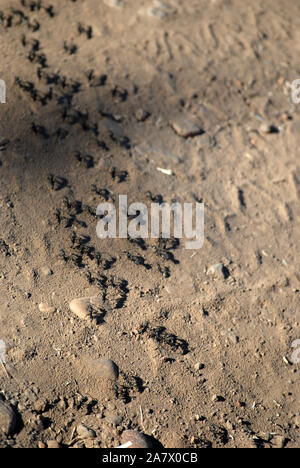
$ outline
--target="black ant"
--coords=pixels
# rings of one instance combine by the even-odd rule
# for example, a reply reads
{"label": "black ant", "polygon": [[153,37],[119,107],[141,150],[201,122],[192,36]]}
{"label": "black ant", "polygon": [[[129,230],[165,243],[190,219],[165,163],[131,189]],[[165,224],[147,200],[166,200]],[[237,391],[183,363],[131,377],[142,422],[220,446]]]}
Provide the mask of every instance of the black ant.
{"label": "black ant", "polygon": [[33,122],[31,128],[34,134],[43,136],[45,139],[49,139],[49,135],[45,127],[41,125],[38,125]]}
{"label": "black ant", "polygon": [[28,29],[33,31],[34,32],[38,31],[40,29],[40,25],[38,21],[35,18],[32,23],[28,22],[27,25]]}
{"label": "black ant", "polygon": [[85,235],[79,235],[75,232],[73,231],[71,235],[71,247],[76,249],[80,249],[83,246],[91,241],[91,239],[89,236]]}
{"label": "black ant", "polygon": [[118,168],[113,168],[111,172],[111,175],[114,181],[116,178],[120,184],[121,183],[123,182],[127,179],[128,175],[128,172],[126,171],[120,171],[116,169]]}
{"label": "black ant", "polygon": [[97,139],[97,145],[103,150],[107,152],[108,150],[109,152],[109,148],[106,143],[102,140]]}
{"label": "black ant", "polygon": [[44,7],[44,9],[48,15],[52,18],[55,16],[54,7],[51,5],[47,7]]}
{"label": "black ant", "polygon": [[0,11],[0,21],[4,28],[8,28],[12,27],[13,23],[13,16],[11,14],[9,15]]}
{"label": "black ant", "polygon": [[21,5],[26,8],[29,8],[32,12],[36,10],[40,10],[42,6],[42,0],[33,1],[27,2],[27,0],[20,0]]}
{"label": "black ant", "polygon": [[151,191],[148,191],[146,194],[149,199],[153,202],[156,203],[161,204],[163,203],[163,199],[162,195],[158,194],[158,195],[153,196]]}
{"label": "black ant", "polygon": [[75,44],[69,44],[65,41],[64,40],[63,47],[65,51],[66,52],[70,54],[68,55],[73,55],[77,52],[78,48]]}
{"label": "black ant", "polygon": [[93,192],[101,198],[102,200],[107,201],[113,198],[110,193],[107,189],[98,189],[96,185],[92,185],[92,192]]}
{"label": "black ant", "polygon": [[171,274],[170,272],[170,268],[168,267],[162,267],[159,263],[158,265],[158,271],[166,278],[170,278]]}
{"label": "black ant", "polygon": [[127,252],[126,251],[127,258],[131,261],[137,265],[142,266],[143,266],[148,270],[150,270],[152,268],[151,265],[145,263],[145,259],[142,257],[138,255],[132,255],[131,253]]}
{"label": "black ant", "polygon": [[81,155],[81,153],[80,152],[76,152],[75,155],[75,157],[80,164],[81,165],[82,165],[87,169],[92,168],[94,165],[94,160],[93,156],[89,155]]}
{"label": "black ant", "polygon": [[48,181],[53,191],[58,191],[66,187],[68,182],[67,181],[66,179],[61,177],[55,176],[53,174],[49,174],[47,178]]}
{"label": "black ant", "polygon": [[82,206],[82,202],[80,201],[74,200],[76,201],[71,201],[67,198],[69,197],[64,197],[63,202],[63,203],[66,208],[68,212],[75,212],[75,214],[81,214],[83,211]]}
{"label": "black ant", "polygon": [[91,39],[93,36],[93,31],[91,26],[86,27],[86,28],[80,23],[78,23],[78,31],[80,35],[83,34],[85,34],[87,38],[87,39]]}
{"label": "black ant", "polygon": [[56,132],[55,134],[57,138],[61,139],[62,140],[66,138],[69,134],[68,130],[61,128],[59,128]]}
{"label": "black ant", "polygon": [[147,249],[147,246],[145,240],[141,238],[132,238],[130,236],[128,240],[131,244],[136,245],[144,251],[148,250]]}
{"label": "black ant", "polygon": [[44,53],[38,54],[36,52],[33,48],[29,53],[27,57],[30,62],[39,64],[42,68],[47,68],[47,58],[45,54]]}
{"label": "black ant", "polygon": [[107,80],[107,75],[103,74],[98,77],[94,74],[94,70],[89,70],[86,74],[88,81],[91,87],[100,87],[105,85]]}
{"label": "black ant", "polygon": [[120,98],[118,99],[122,102],[126,101],[126,100],[128,96],[128,92],[127,90],[120,87],[121,86],[116,85],[113,89],[112,92],[112,96],[115,97]]}

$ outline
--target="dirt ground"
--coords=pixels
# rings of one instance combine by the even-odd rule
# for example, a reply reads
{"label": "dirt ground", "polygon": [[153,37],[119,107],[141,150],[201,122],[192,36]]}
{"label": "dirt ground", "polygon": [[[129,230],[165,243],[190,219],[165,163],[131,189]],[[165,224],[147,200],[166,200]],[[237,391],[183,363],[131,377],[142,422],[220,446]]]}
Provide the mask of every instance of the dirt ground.
{"label": "dirt ground", "polygon": [[[300,77],[300,2],[296,0],[164,0],[49,0],[41,2],[0,0],[0,78],[7,84],[6,104],[0,104],[0,341],[7,347],[0,370],[0,398],[11,406],[17,418],[15,429],[0,432],[0,447],[118,447],[124,429],[136,429],[153,437],[162,447],[291,448],[300,446],[299,365],[292,357],[294,340],[300,339],[299,272],[300,230],[300,107],[292,103],[289,83]],[[173,201],[205,204],[205,242],[202,250],[188,251],[183,241],[98,239],[96,209],[100,201],[115,201],[119,194],[127,194],[130,202]],[[69,309],[72,299],[94,297],[93,320],[84,320]],[[183,117],[195,122],[202,131],[187,139],[174,130],[174,122]],[[119,379],[108,380],[98,358],[111,358],[119,367]],[[218,263],[224,266],[210,276],[210,268]]]}

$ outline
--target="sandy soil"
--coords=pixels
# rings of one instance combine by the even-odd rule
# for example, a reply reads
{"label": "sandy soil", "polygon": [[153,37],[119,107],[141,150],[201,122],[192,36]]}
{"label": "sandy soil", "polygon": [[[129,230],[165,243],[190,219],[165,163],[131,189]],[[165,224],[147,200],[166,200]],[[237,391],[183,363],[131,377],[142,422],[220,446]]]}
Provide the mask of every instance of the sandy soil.
{"label": "sandy soil", "polygon": [[[299,364],[292,362],[292,343],[300,337],[299,321],[300,181],[300,108],[291,102],[289,83],[300,76],[300,2],[293,0],[204,0],[138,0],[50,0],[41,7],[37,3],[1,0],[0,43],[0,76],[7,84],[7,104],[0,104],[0,292],[0,340],[6,344],[5,370],[0,368],[1,399],[10,404],[18,418],[14,430],[3,430],[7,416],[0,416],[0,447],[115,447],[125,429],[136,429],[154,437],[163,447],[300,447]],[[182,202],[205,201],[205,248],[191,253],[182,243],[149,240],[139,244],[124,240],[97,239],[95,211],[99,201],[116,199],[119,194],[129,194],[129,200],[150,203],[151,198]],[[97,298],[93,320],[85,320],[70,311],[70,302],[79,297]],[[190,138],[180,137],[171,126],[181,117],[195,120],[204,133]],[[117,380],[108,380],[97,361],[100,356],[114,360],[121,372]],[[208,276],[209,267],[222,262],[224,270]],[[158,171],[157,167],[173,171],[171,176]],[[89,429],[87,438],[82,425]]]}

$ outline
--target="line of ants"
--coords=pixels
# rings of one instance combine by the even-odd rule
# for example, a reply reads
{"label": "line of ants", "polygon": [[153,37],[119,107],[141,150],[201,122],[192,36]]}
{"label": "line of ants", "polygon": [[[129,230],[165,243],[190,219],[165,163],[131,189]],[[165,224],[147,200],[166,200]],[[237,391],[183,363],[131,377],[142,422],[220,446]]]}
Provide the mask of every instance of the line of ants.
{"label": "line of ants", "polygon": [[[0,11],[0,23],[5,29],[10,28],[14,26],[19,26],[23,24],[27,25],[28,29],[34,32],[38,31],[40,28],[40,23],[35,19],[31,20],[30,18],[23,10],[12,7],[10,7],[8,11]],[[53,5],[44,5],[42,0],[20,0],[20,3],[23,8],[27,9],[31,12],[41,11],[45,11],[47,15],[52,19],[55,15],[54,9]]]}

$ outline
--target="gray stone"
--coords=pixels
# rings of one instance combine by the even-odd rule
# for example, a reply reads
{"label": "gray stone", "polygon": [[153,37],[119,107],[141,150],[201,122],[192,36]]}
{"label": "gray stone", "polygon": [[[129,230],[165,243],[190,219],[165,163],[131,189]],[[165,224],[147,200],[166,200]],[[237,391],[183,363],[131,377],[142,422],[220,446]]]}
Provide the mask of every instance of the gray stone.
{"label": "gray stone", "polygon": [[83,320],[86,320],[91,319],[92,314],[92,310],[91,305],[89,298],[79,298],[71,301],[70,305],[70,309],[72,313],[73,313],[79,318]]}
{"label": "gray stone", "polygon": [[180,114],[180,115],[173,119],[170,123],[174,131],[181,137],[185,138],[194,137],[199,135],[203,135],[204,131],[200,126],[198,123],[184,115],[185,114]]}
{"label": "gray stone", "polygon": [[92,371],[95,376],[101,379],[112,381],[116,381],[118,379],[119,375],[119,369],[117,365],[110,359],[103,357],[95,360],[91,358],[88,362],[88,363],[90,371]]}
{"label": "gray stone", "polygon": [[15,412],[9,404],[0,400],[0,432],[1,432],[6,435],[10,435],[14,432],[16,425],[16,414]]}
{"label": "gray stone", "polygon": [[85,439],[92,439],[96,437],[96,435],[95,431],[89,428],[82,424],[81,424],[77,426],[77,433],[80,438]]}
{"label": "gray stone", "polygon": [[225,279],[227,279],[229,275],[229,271],[222,263],[211,266],[208,270],[207,273],[208,276],[214,276],[221,277]]}
{"label": "gray stone", "polygon": [[142,433],[135,431],[131,430],[127,430],[123,432],[121,440],[123,445],[131,442],[132,445],[128,448],[146,449],[148,449],[152,448],[152,442],[150,438]]}
{"label": "gray stone", "polygon": [[141,108],[139,108],[138,110],[137,108],[136,115],[135,113],[136,117],[136,118],[139,122],[143,122],[148,118],[149,114],[148,112]]}

